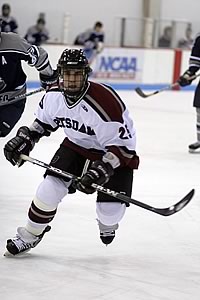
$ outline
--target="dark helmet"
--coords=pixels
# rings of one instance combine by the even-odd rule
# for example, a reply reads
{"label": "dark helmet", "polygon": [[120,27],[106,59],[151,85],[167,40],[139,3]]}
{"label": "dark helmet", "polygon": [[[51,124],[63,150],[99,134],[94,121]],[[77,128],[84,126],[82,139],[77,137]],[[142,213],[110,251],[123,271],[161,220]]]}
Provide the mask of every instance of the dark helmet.
{"label": "dark helmet", "polygon": [[[81,96],[83,92],[84,92],[87,85],[87,83],[88,77],[92,70],[89,65],[88,61],[82,49],[65,49],[62,54],[59,60],[57,65],[60,82],[60,87],[66,96],[70,98],[74,101]],[[73,79],[70,80],[70,74],[73,74]],[[67,80],[63,78],[65,73],[67,76]]]}

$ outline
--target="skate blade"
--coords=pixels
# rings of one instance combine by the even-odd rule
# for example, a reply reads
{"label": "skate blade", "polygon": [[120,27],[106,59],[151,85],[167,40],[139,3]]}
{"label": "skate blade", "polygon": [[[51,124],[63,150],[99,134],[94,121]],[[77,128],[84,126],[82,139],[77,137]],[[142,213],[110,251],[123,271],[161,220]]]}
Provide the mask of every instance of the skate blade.
{"label": "skate blade", "polygon": [[192,154],[200,154],[200,149],[196,149],[192,150],[194,149],[189,149],[188,152]]}
{"label": "skate blade", "polygon": [[16,256],[10,253],[11,252],[6,251],[3,255],[3,256],[9,258],[14,257]]}
{"label": "skate blade", "polygon": [[14,255],[8,251],[6,249],[6,251],[3,255],[4,257],[9,258],[13,258],[27,256],[26,254],[30,251],[30,250],[31,249],[27,250],[18,254]]}

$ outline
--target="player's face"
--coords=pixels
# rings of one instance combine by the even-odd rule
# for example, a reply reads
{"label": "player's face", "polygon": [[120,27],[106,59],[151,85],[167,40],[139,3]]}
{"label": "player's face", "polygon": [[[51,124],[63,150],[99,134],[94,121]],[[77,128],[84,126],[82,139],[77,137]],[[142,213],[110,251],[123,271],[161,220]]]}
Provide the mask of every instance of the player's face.
{"label": "player's face", "polygon": [[2,15],[5,17],[8,17],[10,13],[10,8],[6,8],[8,7],[4,8],[2,11]]}
{"label": "player's face", "polygon": [[73,93],[79,92],[82,88],[84,83],[84,70],[80,69],[65,69],[62,74],[63,84],[64,90],[68,91],[70,94],[70,92]]}

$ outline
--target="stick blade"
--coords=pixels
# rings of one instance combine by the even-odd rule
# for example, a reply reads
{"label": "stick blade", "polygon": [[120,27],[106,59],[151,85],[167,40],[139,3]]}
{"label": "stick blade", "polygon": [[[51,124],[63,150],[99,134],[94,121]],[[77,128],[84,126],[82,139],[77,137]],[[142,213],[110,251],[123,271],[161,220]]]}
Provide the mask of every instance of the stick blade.
{"label": "stick blade", "polygon": [[140,87],[136,87],[138,88],[135,88],[136,93],[143,98],[147,98],[149,96],[143,93],[145,92],[142,91]]}
{"label": "stick blade", "polygon": [[178,202],[175,204],[167,208],[161,209],[157,209],[159,210],[159,214],[163,215],[164,216],[168,216],[172,215],[177,212],[181,210],[190,202],[194,195],[195,191],[193,188],[189,193]]}

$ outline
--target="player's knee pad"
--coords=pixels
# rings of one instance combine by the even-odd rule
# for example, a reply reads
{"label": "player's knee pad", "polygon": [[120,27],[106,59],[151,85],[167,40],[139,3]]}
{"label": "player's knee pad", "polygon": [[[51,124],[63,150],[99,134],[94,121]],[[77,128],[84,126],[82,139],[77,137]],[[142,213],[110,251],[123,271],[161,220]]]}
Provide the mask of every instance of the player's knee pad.
{"label": "player's knee pad", "polygon": [[44,205],[48,205],[51,207],[57,207],[57,206],[62,199],[67,195],[68,191],[68,186],[69,186],[71,182],[66,182],[59,178],[57,178],[53,176],[47,176],[41,183],[38,188],[36,192],[36,196]]}
{"label": "player's knee pad", "polygon": [[96,205],[96,210],[97,216],[100,222],[106,225],[112,225],[116,224],[122,219],[124,215],[126,210],[126,206],[124,203],[116,202],[97,202]]}

